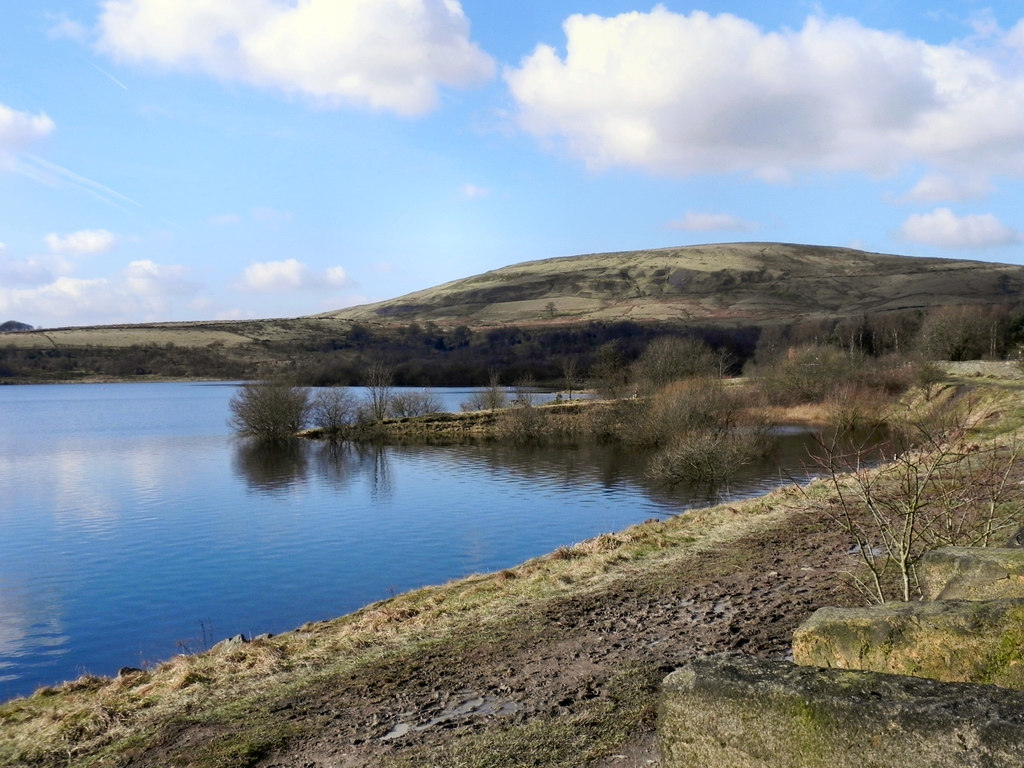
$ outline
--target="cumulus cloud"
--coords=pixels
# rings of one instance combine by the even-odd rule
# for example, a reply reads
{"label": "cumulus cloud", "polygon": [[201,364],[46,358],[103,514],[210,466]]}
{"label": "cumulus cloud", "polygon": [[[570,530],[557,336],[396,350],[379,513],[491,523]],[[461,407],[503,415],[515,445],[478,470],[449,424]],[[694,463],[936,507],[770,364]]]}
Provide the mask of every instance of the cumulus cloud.
{"label": "cumulus cloud", "polygon": [[191,297],[200,290],[199,284],[188,280],[186,268],[174,265],[160,265],[147,260],[133,262],[120,272],[106,277],[80,278],[63,275],[39,285],[18,288],[0,282],[0,315],[30,318],[34,325],[46,327],[68,324],[95,324],[115,322],[135,322],[164,319],[170,312],[175,300]]}
{"label": "cumulus cloud", "polygon": [[978,178],[955,178],[941,173],[933,173],[925,176],[904,196],[900,200],[901,202],[920,203],[954,202],[963,200],[983,198],[989,193],[991,186],[986,180]]}
{"label": "cumulus cloud", "polygon": [[411,115],[423,114],[437,105],[439,87],[467,87],[492,77],[495,63],[470,40],[469,23],[458,0],[304,0],[298,3],[281,0],[105,0],[99,22],[99,49],[122,61],[151,63],[167,68],[202,72],[226,80],[306,95],[327,106],[353,105]]}
{"label": "cumulus cloud", "polygon": [[79,43],[85,43],[89,35],[87,28],[81,24],[62,13],[46,15],[51,24],[47,32],[48,36],[52,39],[69,39]]}
{"label": "cumulus cloud", "polygon": [[99,254],[109,252],[117,244],[117,236],[105,229],[96,229],[92,230],[81,230],[62,236],[52,233],[45,236],[44,241],[53,253],[77,256]]}
{"label": "cumulus cloud", "polygon": [[53,272],[36,258],[20,259],[9,258],[5,253],[4,249],[0,247],[0,284],[9,285],[40,285],[53,281]]}
{"label": "cumulus cloud", "polygon": [[13,156],[31,144],[49,135],[56,127],[54,122],[44,113],[33,114],[15,110],[0,102],[0,168],[13,166]]}
{"label": "cumulus cloud", "polygon": [[899,231],[899,236],[906,241],[952,249],[965,249],[1004,246],[1024,241],[1024,234],[1005,225],[996,216],[989,214],[959,216],[947,208],[939,208],[929,213],[911,215],[903,224]]}
{"label": "cumulus cloud", "polygon": [[196,293],[199,288],[197,283],[188,278],[188,269],[179,265],[161,265],[149,260],[138,260],[130,263],[123,273],[122,277],[125,288],[136,296],[160,297],[179,296],[190,296]]}
{"label": "cumulus cloud", "polygon": [[239,288],[246,292],[277,293],[342,287],[350,283],[350,278],[342,267],[336,266],[319,273],[312,270],[305,264],[292,258],[286,260],[254,263],[245,269]]}
{"label": "cumulus cloud", "polygon": [[1024,77],[1021,66],[1000,67],[1001,58],[955,45],[930,45],[894,32],[874,30],[848,19],[808,18],[802,29],[767,32],[748,21],[730,14],[676,14],[659,5],[648,13],[628,13],[613,17],[574,15],[565,20],[566,55],[542,44],[503,75],[516,102],[519,126],[543,140],[556,142],[595,169],[624,165],[657,174],[681,176],[705,172],[745,172],[771,180],[784,179],[802,171],[861,171],[875,175],[890,172],[908,162],[1024,175]]}
{"label": "cumulus cloud", "polygon": [[756,230],[758,225],[731,214],[719,213],[695,212],[686,212],[682,218],[669,223],[669,228],[690,231],[734,231],[747,232]]}

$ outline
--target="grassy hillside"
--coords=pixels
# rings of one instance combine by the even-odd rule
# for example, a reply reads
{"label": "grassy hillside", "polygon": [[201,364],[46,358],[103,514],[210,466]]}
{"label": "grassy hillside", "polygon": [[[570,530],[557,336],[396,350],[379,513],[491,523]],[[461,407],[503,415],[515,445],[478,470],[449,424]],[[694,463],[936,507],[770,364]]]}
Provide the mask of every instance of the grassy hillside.
{"label": "grassy hillside", "polygon": [[328,313],[322,317],[381,322],[429,322],[477,327],[486,325],[619,320],[749,324],[829,316],[852,316],[956,304],[992,302],[1021,294],[1021,268],[1012,266],[959,260],[928,259],[868,253],[851,249],[772,243],[739,243],[577,256],[525,262],[382,302]]}
{"label": "grassy hillside", "polygon": [[412,385],[484,384],[490,370],[506,371],[511,381],[526,377],[548,382],[558,377],[562,359],[573,357],[585,373],[595,361],[595,352],[603,343],[616,342],[626,364],[639,355],[650,339],[664,332],[686,331],[729,353],[738,365],[751,356],[762,328],[816,324],[812,336],[826,339],[843,320],[859,324],[899,315],[900,339],[911,339],[925,310],[954,304],[989,308],[1020,304],[1022,269],[1012,265],[874,254],[848,249],[786,244],[742,243],[576,256],[521,263],[382,302],[303,318],[238,321],[187,322],[53,329],[0,334],[0,380],[67,380],[91,377],[123,378],[154,377],[254,378],[283,373],[310,383],[358,383],[369,361],[384,361],[396,368],[396,383]]}

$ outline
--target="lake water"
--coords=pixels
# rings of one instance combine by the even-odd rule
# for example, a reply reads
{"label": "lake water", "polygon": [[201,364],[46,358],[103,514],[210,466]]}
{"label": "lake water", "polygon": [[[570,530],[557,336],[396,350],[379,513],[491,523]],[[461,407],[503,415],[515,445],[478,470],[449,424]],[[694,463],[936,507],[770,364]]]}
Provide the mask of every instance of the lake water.
{"label": "lake water", "polygon": [[[300,443],[286,452],[258,450],[234,439],[227,424],[228,402],[236,385],[150,383],[0,387],[0,701],[88,673],[112,676],[122,666],[148,666],[182,651],[198,651],[234,634],[280,633],[310,621],[338,616],[395,593],[471,574],[501,569],[569,544],[651,518],[671,516],[710,499],[656,489],[643,480],[643,460],[635,452],[611,447],[524,449],[495,445],[436,447],[377,447]],[[777,466],[769,464],[732,487],[736,496],[754,495],[783,480]],[[783,460],[793,471],[806,453],[800,434],[785,439]],[[434,392],[454,411],[471,390]]]}

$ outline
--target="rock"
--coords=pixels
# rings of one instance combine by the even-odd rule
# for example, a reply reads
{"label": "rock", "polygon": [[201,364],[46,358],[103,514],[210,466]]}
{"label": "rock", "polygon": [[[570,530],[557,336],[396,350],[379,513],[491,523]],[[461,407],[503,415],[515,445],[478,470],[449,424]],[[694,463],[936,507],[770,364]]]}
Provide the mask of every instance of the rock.
{"label": "rock", "polygon": [[897,766],[908,768],[1018,768],[1024,763],[1024,694],[992,686],[938,682],[910,677],[865,672],[805,667],[742,656],[725,655],[700,659],[669,675],[662,685],[658,734],[663,768],[781,768],[856,768]]}
{"label": "rock", "polygon": [[925,600],[955,599],[964,600],[983,600],[1009,598],[1024,598],[1024,548],[981,548],[947,547],[927,553],[919,563],[919,576]]}
{"label": "rock", "polygon": [[821,608],[795,631],[793,641],[793,658],[796,664],[917,676],[941,681],[989,683],[1016,689],[1024,689],[1024,600],[960,601],[945,600],[934,602],[892,603],[866,608]]}
{"label": "rock", "polygon": [[244,634],[238,634],[236,635],[221,641],[213,646],[210,650],[213,651],[221,651],[231,649],[248,643],[248,641]]}

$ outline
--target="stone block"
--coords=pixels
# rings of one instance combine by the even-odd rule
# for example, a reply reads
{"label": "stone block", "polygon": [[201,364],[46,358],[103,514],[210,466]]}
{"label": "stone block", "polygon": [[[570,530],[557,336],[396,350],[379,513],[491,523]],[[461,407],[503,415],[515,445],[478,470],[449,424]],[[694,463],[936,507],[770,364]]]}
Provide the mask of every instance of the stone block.
{"label": "stone block", "polygon": [[697,660],[669,675],[663,684],[658,731],[662,768],[945,768],[1020,768],[1024,763],[1024,693],[993,686],[939,682],[917,678],[867,672],[814,668],[741,656],[718,656]]}
{"label": "stone block", "polygon": [[918,570],[924,598],[928,600],[984,600],[1014,598],[1024,599],[1024,548],[985,548],[947,547],[927,553],[920,562]]}
{"label": "stone block", "polygon": [[946,682],[977,682],[1024,690],[1024,600],[950,601],[894,603],[862,608],[821,608],[795,631],[793,641],[793,657],[796,664],[918,676]]}

